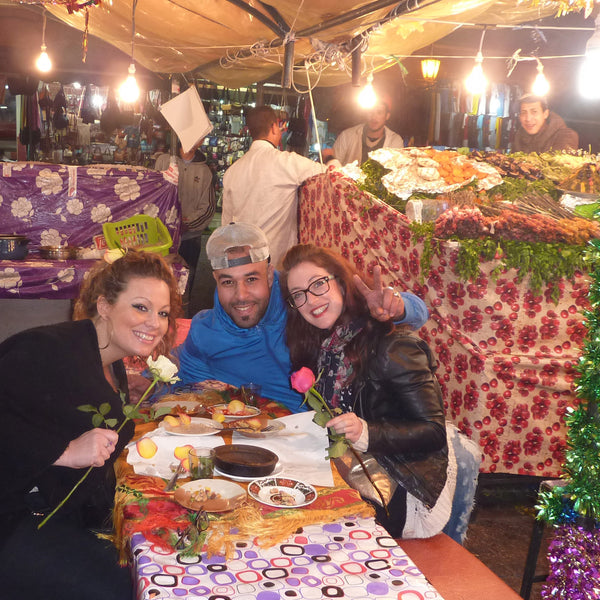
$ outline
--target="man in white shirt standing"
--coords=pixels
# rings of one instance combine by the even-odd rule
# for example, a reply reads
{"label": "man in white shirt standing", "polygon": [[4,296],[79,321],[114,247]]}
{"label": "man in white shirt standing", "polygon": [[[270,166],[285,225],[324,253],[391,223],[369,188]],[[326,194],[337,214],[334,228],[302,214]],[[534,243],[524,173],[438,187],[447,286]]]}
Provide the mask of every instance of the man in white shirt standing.
{"label": "man in white shirt standing", "polygon": [[404,146],[402,137],[390,129],[385,125],[390,117],[392,104],[389,94],[378,94],[377,104],[368,110],[366,122],[342,131],[338,136],[333,146],[333,154],[343,166],[356,160],[360,166],[368,159],[368,153],[382,147],[403,148]]}
{"label": "man in white shirt standing", "polygon": [[245,120],[254,141],[247,153],[226,170],[223,181],[222,226],[234,222],[246,222],[257,226],[266,234],[269,244],[272,263],[276,268],[287,250],[298,242],[298,188],[306,179],[326,171],[326,166],[293,152],[284,152],[277,149],[282,136],[276,112],[269,106],[260,106],[249,111]]}

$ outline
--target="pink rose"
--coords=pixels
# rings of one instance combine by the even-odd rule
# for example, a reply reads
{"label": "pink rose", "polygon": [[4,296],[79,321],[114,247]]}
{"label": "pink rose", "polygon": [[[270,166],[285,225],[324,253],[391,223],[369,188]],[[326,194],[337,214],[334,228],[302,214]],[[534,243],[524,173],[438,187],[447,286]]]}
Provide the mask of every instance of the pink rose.
{"label": "pink rose", "polygon": [[313,373],[308,367],[303,367],[291,375],[291,384],[292,388],[301,393],[305,393],[314,385],[315,381],[315,377]]}

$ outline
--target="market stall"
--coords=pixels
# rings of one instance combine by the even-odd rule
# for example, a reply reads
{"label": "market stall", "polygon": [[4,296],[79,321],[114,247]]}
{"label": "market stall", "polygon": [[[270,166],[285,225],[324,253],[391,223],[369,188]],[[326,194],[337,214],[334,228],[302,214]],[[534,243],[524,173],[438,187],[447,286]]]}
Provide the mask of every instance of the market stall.
{"label": "market stall", "polygon": [[[493,254],[471,266],[471,279],[464,280],[464,265],[459,260],[459,249],[468,241],[438,240],[433,244],[418,235],[406,216],[371,194],[361,190],[349,177],[336,173],[314,177],[302,189],[300,208],[300,241],[332,247],[354,263],[359,272],[366,272],[379,263],[386,284],[415,293],[426,300],[432,318],[418,333],[432,347],[439,361],[438,375],[445,399],[448,418],[481,446],[483,471],[546,476],[558,476],[564,458],[566,430],[564,418],[567,408],[577,403],[573,388],[574,371],[586,331],[581,311],[587,307],[588,280],[584,271],[578,268],[570,275],[536,287],[538,274],[524,274],[517,268],[507,268],[501,256]],[[560,265],[549,262],[547,269],[559,272]]]}
{"label": "market stall", "polygon": [[[180,242],[180,209],[177,198],[177,185],[162,173],[142,168],[107,165],[96,165],[88,167],[57,165],[38,163],[3,163],[0,179],[0,218],[2,234],[17,234],[28,239],[28,254],[23,260],[0,260],[0,301],[3,310],[0,319],[0,338],[27,326],[69,319],[70,300],[76,296],[87,271],[104,252],[103,223],[122,221],[136,215],[158,217],[165,225],[172,239],[171,258],[183,292],[187,278],[187,269],[174,253]],[[39,247],[66,247],[78,248],[77,256],[66,260],[53,260],[40,256]]]}

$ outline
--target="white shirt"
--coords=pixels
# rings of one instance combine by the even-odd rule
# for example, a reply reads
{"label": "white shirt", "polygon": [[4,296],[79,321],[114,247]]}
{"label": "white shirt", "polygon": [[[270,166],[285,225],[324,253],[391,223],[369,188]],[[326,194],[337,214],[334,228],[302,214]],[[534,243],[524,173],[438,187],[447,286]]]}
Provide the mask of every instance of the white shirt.
{"label": "white shirt", "polygon": [[246,154],[226,170],[223,181],[222,225],[232,222],[245,222],[253,224],[261,228],[269,240],[271,261],[276,268],[288,249],[298,243],[298,232],[297,213],[298,209],[297,194],[298,188],[307,178],[325,172],[327,167],[293,152],[282,152],[265,140],[255,140]]}
{"label": "white shirt", "polygon": [[[360,166],[362,160],[362,155],[363,133],[364,123],[359,125],[349,128],[341,132],[336,139],[333,146],[334,155],[343,166],[357,160]],[[400,148],[404,147],[403,140],[399,134],[384,126],[385,136],[383,147]]]}

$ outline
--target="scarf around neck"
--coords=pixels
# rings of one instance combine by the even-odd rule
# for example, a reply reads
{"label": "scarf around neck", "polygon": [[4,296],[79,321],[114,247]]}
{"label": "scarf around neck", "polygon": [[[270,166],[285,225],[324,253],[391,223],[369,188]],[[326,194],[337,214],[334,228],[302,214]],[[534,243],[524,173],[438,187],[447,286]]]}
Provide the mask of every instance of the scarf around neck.
{"label": "scarf around neck", "polygon": [[321,374],[318,387],[321,394],[331,407],[340,408],[345,412],[352,411],[353,401],[352,387],[350,384],[354,371],[349,358],[346,354],[345,349],[355,336],[363,330],[365,323],[363,319],[358,319],[347,324],[336,327],[328,337],[322,342],[318,360],[318,370]]}

